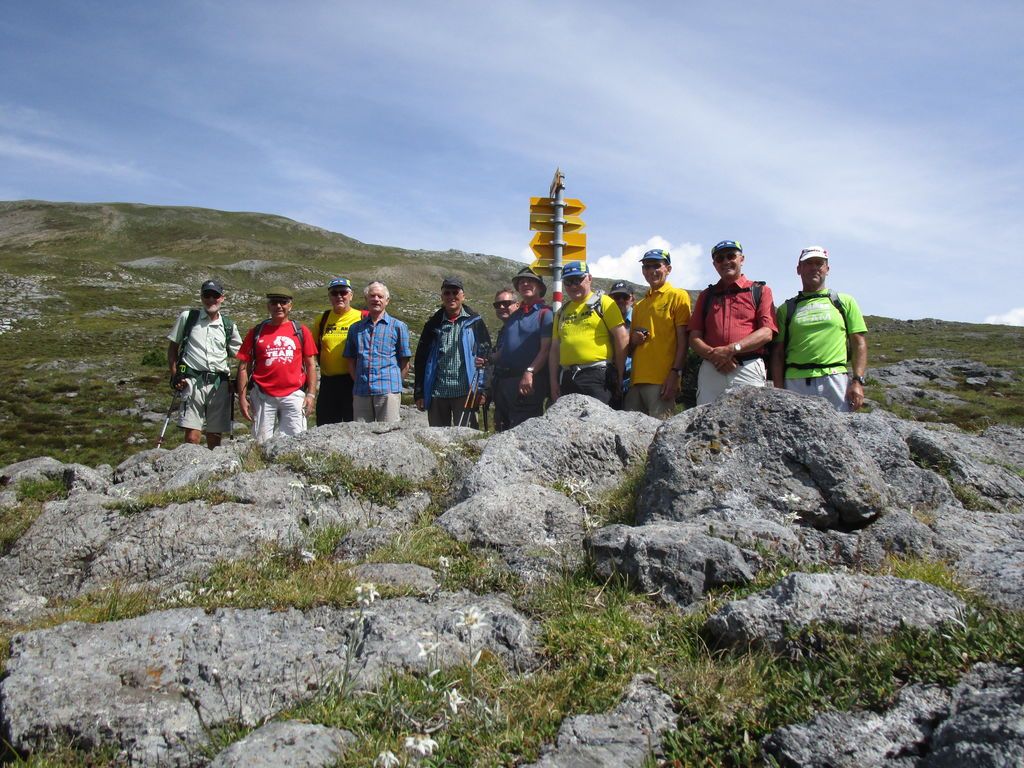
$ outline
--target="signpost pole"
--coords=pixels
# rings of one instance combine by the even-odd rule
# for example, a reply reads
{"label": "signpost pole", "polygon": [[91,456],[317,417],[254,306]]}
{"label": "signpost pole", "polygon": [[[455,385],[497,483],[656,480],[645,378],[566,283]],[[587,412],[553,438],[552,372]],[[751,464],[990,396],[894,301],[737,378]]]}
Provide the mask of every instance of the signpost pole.
{"label": "signpost pole", "polygon": [[553,308],[555,312],[561,307],[563,298],[562,287],[563,250],[565,245],[563,237],[563,231],[565,223],[564,211],[565,207],[564,196],[564,174],[557,167],[549,192],[549,197],[552,201],[554,230],[552,241]]}

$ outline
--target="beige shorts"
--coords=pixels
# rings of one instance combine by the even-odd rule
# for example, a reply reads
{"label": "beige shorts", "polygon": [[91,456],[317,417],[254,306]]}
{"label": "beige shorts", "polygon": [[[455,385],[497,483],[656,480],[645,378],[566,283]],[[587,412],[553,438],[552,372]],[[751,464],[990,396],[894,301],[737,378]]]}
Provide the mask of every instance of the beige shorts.
{"label": "beige shorts", "polygon": [[178,421],[178,426],[187,429],[197,429],[216,434],[231,432],[231,400],[230,385],[228,381],[222,381],[206,384],[194,379],[188,379],[188,390],[183,393]]}
{"label": "beige shorts", "polygon": [[660,396],[662,385],[658,384],[633,384],[626,393],[623,406],[624,410],[642,412],[659,419],[665,420],[675,414],[675,400],[663,400]]}

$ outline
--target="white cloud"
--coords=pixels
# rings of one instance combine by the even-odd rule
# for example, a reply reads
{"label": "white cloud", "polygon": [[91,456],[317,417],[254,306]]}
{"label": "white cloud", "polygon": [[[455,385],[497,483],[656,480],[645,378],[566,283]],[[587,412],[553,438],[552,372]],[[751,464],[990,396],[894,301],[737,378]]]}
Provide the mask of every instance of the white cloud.
{"label": "white cloud", "polygon": [[0,135],[0,156],[4,156],[17,160],[42,163],[75,172],[101,175],[131,180],[151,179],[151,175],[130,165],[91,156],[78,152],[74,152],[51,146],[23,141],[15,137]]}
{"label": "white cloud", "polygon": [[687,242],[674,245],[659,235],[654,235],[644,242],[630,246],[618,256],[605,255],[589,260],[591,270],[596,276],[628,280],[641,286],[645,283],[640,266],[640,259],[645,252],[653,248],[668,250],[672,257],[672,272],[669,280],[675,285],[688,287],[699,285],[703,277],[701,257],[702,249],[700,245]]}
{"label": "white cloud", "polygon": [[1024,307],[1020,307],[1001,314],[990,315],[985,318],[984,322],[988,324],[1000,324],[1016,326],[1024,326]]}

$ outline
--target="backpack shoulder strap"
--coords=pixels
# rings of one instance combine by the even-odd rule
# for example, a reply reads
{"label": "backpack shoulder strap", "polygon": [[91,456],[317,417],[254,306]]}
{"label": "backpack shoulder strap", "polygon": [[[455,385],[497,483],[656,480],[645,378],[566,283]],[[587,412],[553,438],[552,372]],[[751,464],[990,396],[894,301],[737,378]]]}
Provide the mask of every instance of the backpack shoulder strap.
{"label": "backpack shoulder strap", "polygon": [[332,310],[325,310],[322,314],[319,323],[317,336],[318,348],[322,348],[322,344],[326,322]]}
{"label": "backpack shoulder strap", "polygon": [[847,329],[847,317],[845,307],[844,307],[837,291],[830,289],[829,292],[829,298],[833,305],[836,307],[840,314],[843,322],[844,330]]}
{"label": "backpack shoulder strap", "polygon": [[302,351],[304,344],[304,338],[301,324],[297,321],[293,320],[291,322],[294,334],[299,343],[300,358],[302,355]]}
{"label": "backpack shoulder strap", "polygon": [[228,315],[221,313],[221,316],[225,333],[225,349],[229,351],[230,349],[230,344],[234,328],[234,324]]}
{"label": "backpack shoulder strap", "polygon": [[256,359],[257,343],[266,325],[269,321],[268,319],[264,319],[257,324],[253,330],[251,356],[251,361],[254,365]]}
{"label": "backpack shoulder strap", "polygon": [[702,312],[702,320],[706,322],[706,318],[708,313],[713,294],[713,290],[716,284],[712,283],[707,286],[698,297],[698,301],[703,295]]}

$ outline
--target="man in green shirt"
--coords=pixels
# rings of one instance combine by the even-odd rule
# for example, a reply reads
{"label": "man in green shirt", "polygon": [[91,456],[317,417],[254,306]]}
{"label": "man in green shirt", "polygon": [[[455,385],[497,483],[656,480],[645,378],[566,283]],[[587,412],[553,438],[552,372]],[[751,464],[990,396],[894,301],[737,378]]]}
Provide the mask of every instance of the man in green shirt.
{"label": "man in green shirt", "polygon": [[823,397],[842,412],[857,411],[863,404],[867,354],[866,327],[860,309],[852,296],[828,290],[824,285],[829,271],[828,251],[818,245],[802,249],[798,259],[797,272],[801,279],[803,288],[797,295],[779,306],[776,315],[779,332],[771,356],[771,375],[774,386],[803,394]]}

